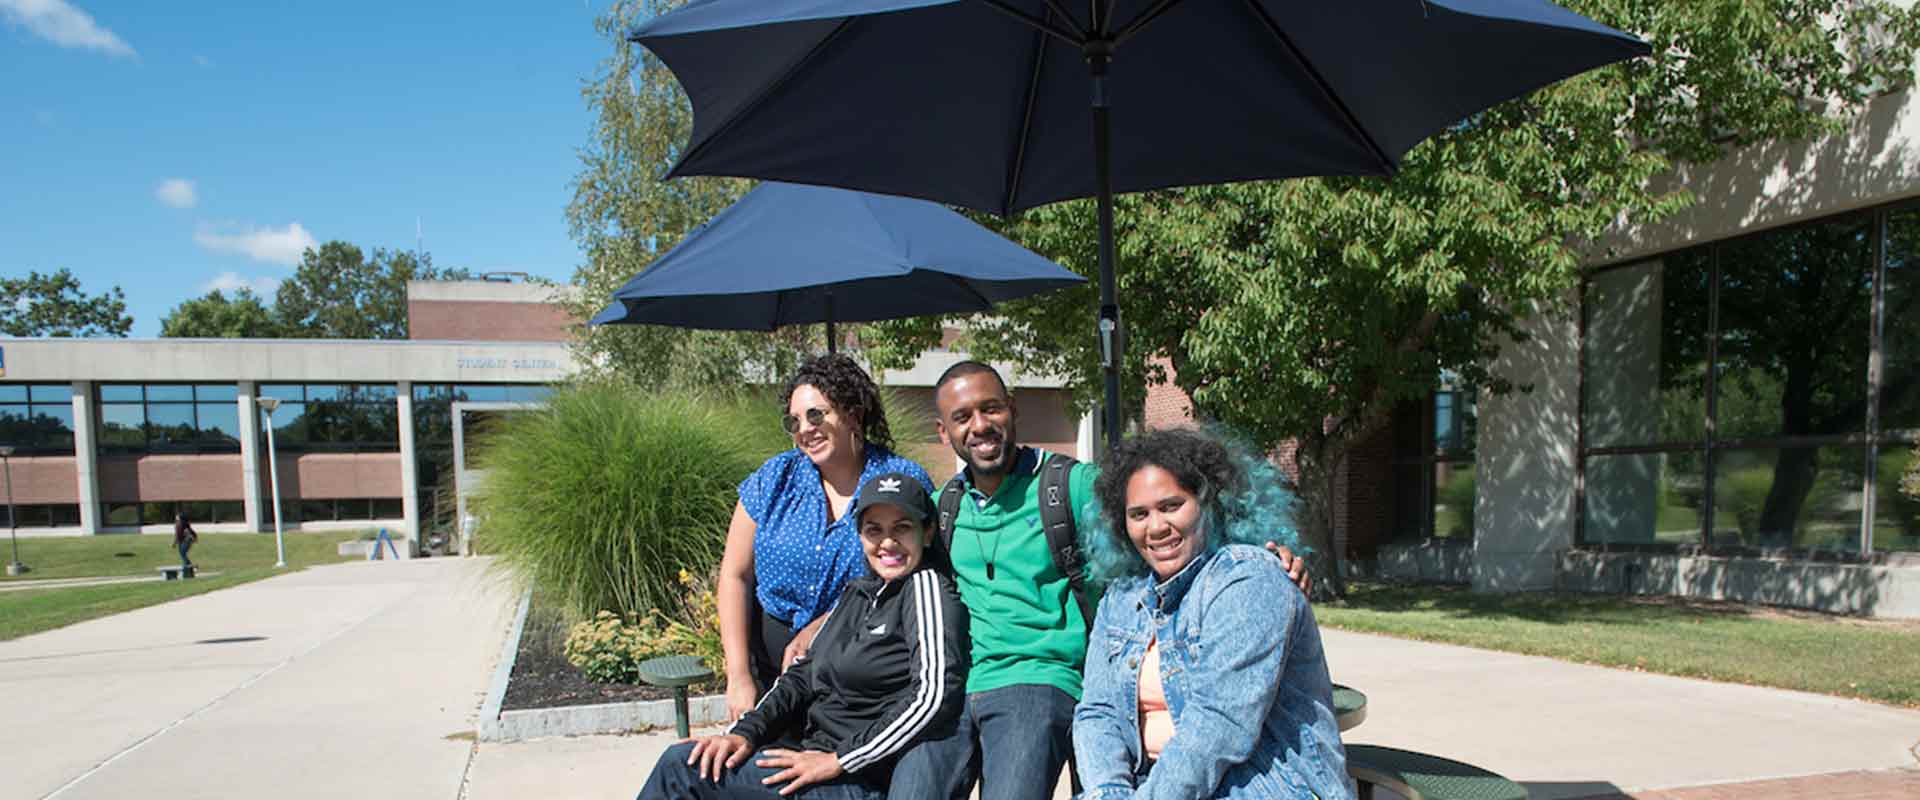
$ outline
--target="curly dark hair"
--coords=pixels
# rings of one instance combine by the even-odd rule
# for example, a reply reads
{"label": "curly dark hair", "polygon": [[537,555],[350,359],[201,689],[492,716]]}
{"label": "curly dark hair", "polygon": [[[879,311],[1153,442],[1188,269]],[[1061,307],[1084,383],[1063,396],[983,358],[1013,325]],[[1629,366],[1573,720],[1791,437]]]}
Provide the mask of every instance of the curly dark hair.
{"label": "curly dark hair", "polygon": [[894,444],[882,404],[878,387],[869,375],[850,357],[838,353],[811,357],[803,362],[787,384],[780,397],[781,413],[785,413],[797,388],[804,385],[813,387],[825,395],[843,417],[860,420],[864,441],[892,451]]}
{"label": "curly dark hair", "polygon": [[1209,504],[1216,504],[1221,496],[1235,492],[1244,483],[1245,475],[1230,450],[1220,441],[1197,430],[1178,428],[1152,431],[1121,442],[1103,458],[1101,472],[1095,484],[1095,494],[1101,510],[1122,542],[1127,542],[1125,527],[1126,487],[1133,475],[1146,465],[1157,466],[1172,474],[1181,487]]}

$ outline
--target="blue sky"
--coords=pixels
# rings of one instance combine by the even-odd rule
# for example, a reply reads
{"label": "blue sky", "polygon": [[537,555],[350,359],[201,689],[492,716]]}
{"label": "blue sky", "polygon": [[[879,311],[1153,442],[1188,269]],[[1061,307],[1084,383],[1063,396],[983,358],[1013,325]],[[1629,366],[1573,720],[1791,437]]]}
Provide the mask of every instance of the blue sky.
{"label": "blue sky", "polygon": [[565,281],[582,258],[565,230],[564,210],[591,121],[578,90],[609,50],[591,26],[606,0],[531,0],[451,4],[226,2],[160,3],[129,0],[0,0],[0,275],[71,268],[91,294],[118,284],[126,293],[135,336],[155,336],[167,310],[216,286],[252,285],[266,291],[293,271],[301,245],[340,239],[368,248],[410,249],[419,225],[436,264],[480,271],[516,270]]}

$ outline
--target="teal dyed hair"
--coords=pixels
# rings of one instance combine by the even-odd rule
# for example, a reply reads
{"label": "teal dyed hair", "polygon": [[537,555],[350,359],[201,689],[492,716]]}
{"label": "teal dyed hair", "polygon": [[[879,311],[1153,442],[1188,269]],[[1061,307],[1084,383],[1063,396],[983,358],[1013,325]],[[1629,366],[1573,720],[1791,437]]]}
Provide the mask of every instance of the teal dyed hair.
{"label": "teal dyed hair", "polygon": [[1286,474],[1231,435],[1218,430],[1170,429],[1149,432],[1121,442],[1101,460],[1101,475],[1095,486],[1099,522],[1079,534],[1088,565],[1088,579],[1101,586],[1122,578],[1148,574],[1149,569],[1127,536],[1124,517],[1126,484],[1137,470],[1150,464],[1169,471],[1183,488],[1199,497],[1210,520],[1205,548],[1209,553],[1229,543],[1262,546],[1271,541],[1305,555],[1292,515],[1296,498]]}

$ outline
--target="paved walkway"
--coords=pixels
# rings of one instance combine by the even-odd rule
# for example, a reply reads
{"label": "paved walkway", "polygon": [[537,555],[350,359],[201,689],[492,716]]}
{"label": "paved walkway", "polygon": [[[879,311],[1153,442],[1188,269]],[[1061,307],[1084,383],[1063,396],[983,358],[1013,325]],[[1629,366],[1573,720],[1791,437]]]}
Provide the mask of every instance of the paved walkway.
{"label": "paved walkway", "polygon": [[[1920,712],[1815,695],[1652,675],[1531,657],[1328,630],[1324,634],[1334,677],[1369,694],[1368,721],[1347,734],[1347,740],[1434,752],[1489,767],[1529,786],[1533,800],[1634,797],[1640,800],[1717,800],[1724,797],[1912,798],[1919,782]],[[628,798],[640,787],[658,753],[673,741],[671,734],[551,739],[512,744],[482,743],[477,749],[465,798]]]}
{"label": "paved walkway", "polygon": [[0,696],[5,698],[0,747],[6,765],[0,798],[111,798],[456,798],[468,764],[476,714],[515,599],[477,560],[430,559],[410,562],[359,562],[322,567],[0,643]]}

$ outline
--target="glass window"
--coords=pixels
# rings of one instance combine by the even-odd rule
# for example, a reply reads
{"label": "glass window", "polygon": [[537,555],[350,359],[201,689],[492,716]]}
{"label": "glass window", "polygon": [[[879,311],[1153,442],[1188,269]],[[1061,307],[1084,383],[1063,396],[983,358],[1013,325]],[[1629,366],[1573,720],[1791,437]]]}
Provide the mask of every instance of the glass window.
{"label": "glass window", "polygon": [[263,384],[258,387],[259,396],[277,399],[286,402],[299,402],[305,399],[304,388],[299,384]]}
{"label": "glass window", "polygon": [[1583,528],[1583,541],[1594,544],[1699,544],[1704,524],[1704,460],[1701,452],[1681,452],[1594,456],[1587,458]]}
{"label": "glass window", "polygon": [[53,524],[60,527],[77,526],[81,524],[80,508],[78,504],[55,504],[49,507],[52,509]]}
{"label": "glass window", "polygon": [[146,420],[148,427],[148,444],[151,448],[172,450],[192,449],[198,437],[194,422],[194,406],[190,404],[155,403],[147,405]]}
{"label": "glass window", "polygon": [[195,406],[199,441],[203,444],[219,444],[230,445],[237,448],[240,429],[239,424],[239,413],[236,403],[200,403]]}
{"label": "glass window", "polygon": [[1717,437],[1723,440],[1858,433],[1866,431],[1866,373],[1871,330],[1872,278],[1871,217],[1853,215],[1835,220],[1773,231],[1734,241],[1722,248],[1718,352]]}
{"label": "glass window", "polygon": [[194,399],[192,386],[188,385],[160,384],[151,384],[146,387],[146,400],[151,403],[156,402],[190,402]]}
{"label": "glass window", "polygon": [[24,384],[0,384],[0,403],[26,403],[29,399],[29,387]]}
{"label": "glass window", "polygon": [[512,402],[543,403],[550,399],[553,389],[547,386],[513,386],[508,388],[508,398]]}
{"label": "glass window", "polygon": [[104,404],[101,408],[101,443],[104,448],[115,450],[143,450],[146,445],[144,408],[140,405]]}
{"label": "glass window", "polygon": [[1920,206],[1891,213],[1888,218],[1885,304],[1882,327],[1884,375],[1880,409],[1882,430],[1920,430]]}
{"label": "glass window", "polygon": [[1440,462],[1435,464],[1432,473],[1434,487],[1433,537],[1471,541],[1473,535],[1476,497],[1476,468],[1472,462]]}
{"label": "glass window", "polygon": [[334,501],[328,500],[303,499],[299,503],[299,513],[301,521],[330,521],[334,519]]}
{"label": "glass window", "polygon": [[228,523],[245,521],[245,510],[243,501],[213,501],[210,505],[215,521]]}
{"label": "glass window", "polygon": [[105,525],[116,527],[128,527],[140,524],[141,514],[141,503],[107,503],[103,515]]}
{"label": "glass window", "polygon": [[1711,253],[1701,250],[1672,254],[1661,260],[1602,272],[1591,280],[1587,293],[1586,374],[1586,429],[1589,447],[1640,445],[1691,440],[1704,435],[1706,411],[1706,369]]}
{"label": "glass window", "polygon": [[1755,547],[1858,551],[1860,542],[1865,449],[1854,447],[1797,447],[1725,450],[1715,454],[1714,543]]}
{"label": "glass window", "polygon": [[221,401],[232,403],[236,401],[238,396],[238,389],[236,385],[230,384],[202,384],[194,386],[194,399],[200,402],[210,402]]}
{"label": "glass window", "polygon": [[29,399],[35,403],[57,403],[70,405],[72,398],[72,389],[70,385],[60,384],[41,384],[29,386]]}
{"label": "glass window", "polygon": [[118,403],[123,402],[140,403],[145,399],[141,384],[103,384],[99,386],[100,401],[105,402]]}
{"label": "glass window", "polygon": [[306,399],[311,402],[316,401],[327,401],[341,399],[343,387],[339,385],[327,384],[308,384],[305,387]]}
{"label": "glass window", "polygon": [[374,498],[372,502],[372,514],[374,519],[386,520],[403,518],[404,514],[402,498]]}
{"label": "glass window", "polygon": [[509,402],[508,387],[503,385],[461,385],[456,388],[454,399],[469,402]]}

